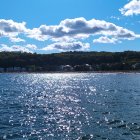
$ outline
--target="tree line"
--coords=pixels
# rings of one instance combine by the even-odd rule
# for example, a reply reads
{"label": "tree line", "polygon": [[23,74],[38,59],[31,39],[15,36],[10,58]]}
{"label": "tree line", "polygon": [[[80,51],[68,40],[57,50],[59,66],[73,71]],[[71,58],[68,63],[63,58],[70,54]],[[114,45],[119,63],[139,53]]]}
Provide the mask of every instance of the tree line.
{"label": "tree line", "polygon": [[[69,65],[73,67],[75,67],[77,65],[82,66],[86,64],[88,64],[92,66],[92,69],[97,71],[104,70],[129,70],[140,69],[138,64],[140,63],[140,52],[132,51],[127,51],[123,52],[67,52],[48,54],[39,54],[33,53],[35,54],[30,53],[14,52],[0,52],[0,68],[4,68],[4,69],[12,67],[15,67],[26,68],[27,70],[32,68],[33,69],[37,71],[55,71],[57,66],[58,67],[64,65]],[[134,66],[137,65],[137,67]]]}

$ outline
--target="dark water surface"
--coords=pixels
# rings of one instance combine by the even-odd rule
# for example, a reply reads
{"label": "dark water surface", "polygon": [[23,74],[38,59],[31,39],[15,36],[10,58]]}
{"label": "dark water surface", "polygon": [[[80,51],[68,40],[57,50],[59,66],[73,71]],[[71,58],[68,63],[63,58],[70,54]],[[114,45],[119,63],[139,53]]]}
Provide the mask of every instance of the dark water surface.
{"label": "dark water surface", "polygon": [[140,74],[94,74],[86,73],[84,74],[0,74],[0,140],[48,140],[140,140]]}

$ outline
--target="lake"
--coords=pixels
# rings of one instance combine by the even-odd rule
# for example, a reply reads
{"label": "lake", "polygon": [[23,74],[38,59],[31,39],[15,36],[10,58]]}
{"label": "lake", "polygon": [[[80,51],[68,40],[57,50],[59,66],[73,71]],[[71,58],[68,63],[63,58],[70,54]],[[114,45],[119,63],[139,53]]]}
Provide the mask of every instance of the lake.
{"label": "lake", "polygon": [[128,73],[64,73],[59,74],[0,74],[0,140],[74,140],[140,140],[140,74]]}

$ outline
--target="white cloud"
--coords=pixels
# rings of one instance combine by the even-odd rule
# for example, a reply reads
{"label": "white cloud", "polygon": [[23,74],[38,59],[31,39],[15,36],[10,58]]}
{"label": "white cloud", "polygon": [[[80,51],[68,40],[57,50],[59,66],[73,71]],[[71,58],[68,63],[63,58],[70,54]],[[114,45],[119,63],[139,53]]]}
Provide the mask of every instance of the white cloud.
{"label": "white cloud", "polygon": [[60,43],[56,43],[46,46],[48,47],[46,47],[41,50],[49,51],[47,50],[52,50],[67,51],[71,51],[82,50],[80,51],[88,50],[90,48],[90,44],[89,43],[75,42],[70,42],[72,43],[66,42],[60,42],[62,43],[58,42]]}
{"label": "white cloud", "polygon": [[0,19],[0,30],[7,33],[11,33],[24,32],[26,31],[26,26],[25,28],[26,23],[25,22],[19,23],[15,22],[12,20],[10,20]]}
{"label": "white cloud", "polygon": [[8,52],[12,52],[14,50],[12,48],[7,46],[8,45],[2,44],[0,45],[3,47],[0,48],[0,52],[4,52],[2,51]]}
{"label": "white cloud", "polygon": [[70,40],[80,40],[82,36],[82,38],[88,38],[91,36],[95,35],[108,36],[112,36],[116,38],[127,39],[129,40],[137,38],[137,36],[134,32],[124,28],[116,25],[112,23],[101,20],[92,19],[88,21],[84,18],[80,17],[82,18],[68,19],[66,19],[62,21],[61,21],[59,25],[49,26],[45,25],[41,25],[39,28],[35,28],[29,33],[29,37],[34,38],[40,40],[47,40],[49,39],[53,41],[62,41],[62,39],[67,39],[67,43]]}
{"label": "white cloud", "polygon": [[25,22],[21,22],[20,24],[20,22],[16,22],[12,20],[10,20],[0,19],[0,37],[4,37],[9,38],[10,41],[14,43],[20,42],[24,42],[26,41],[18,36],[21,34],[23,34],[24,36],[28,36],[27,35],[30,31],[31,30],[26,28],[26,24]]}
{"label": "white cloud", "polygon": [[33,52],[28,49],[24,47],[16,45],[13,45],[12,47],[13,51],[17,51],[24,52],[31,53]]}
{"label": "white cloud", "polygon": [[[97,19],[86,20],[86,19],[82,17],[80,18],[70,19],[66,19],[60,22],[60,24],[56,25],[42,25],[38,28],[28,29],[25,22],[16,22],[12,20],[10,20],[0,19],[0,37],[7,37],[9,38],[11,42],[25,42],[24,37],[27,38],[32,38],[36,40],[43,41],[49,40],[58,44],[61,42],[64,44],[71,43],[79,42],[83,40],[97,35],[102,37],[95,42],[101,42],[101,39],[103,43],[103,37],[101,36],[105,36],[108,38],[108,42],[112,42],[110,38],[113,38],[119,40],[127,39],[128,40],[133,40],[140,37],[140,35],[135,34],[134,32],[109,22],[107,22],[103,20],[95,20]],[[27,47],[23,46],[26,48],[35,50],[37,48],[34,46],[28,45]],[[18,36],[22,35],[23,40]]]}
{"label": "white cloud", "polygon": [[1,44],[0,52],[5,52],[3,51],[8,52],[22,52],[33,53],[33,52],[26,48],[22,46],[16,45],[9,46],[4,44]]}
{"label": "white cloud", "polygon": [[140,0],[131,0],[130,2],[125,5],[124,6],[123,8],[119,9],[122,15],[127,16],[136,15],[140,14]]}
{"label": "white cloud", "polygon": [[11,37],[10,40],[12,42],[25,42],[25,40],[18,37]]}
{"label": "white cloud", "polygon": [[37,28],[35,28],[31,30],[28,30],[28,34],[27,37],[38,40],[39,41],[44,41],[50,39],[48,38],[50,37],[46,36],[41,35],[41,34],[40,30]]}
{"label": "white cloud", "polygon": [[11,40],[17,36],[22,33],[24,34],[28,32],[28,29],[24,26],[26,26],[26,23],[25,22],[19,23],[12,20],[10,20],[0,19],[0,37],[7,37],[11,38]]}
{"label": "white cloud", "polygon": [[108,43],[115,44],[119,41],[115,38],[109,38],[105,36],[101,36],[100,38],[96,39],[93,40],[93,43]]}
{"label": "white cloud", "polygon": [[33,44],[27,44],[25,47],[32,50],[36,50],[37,48],[37,46]]}

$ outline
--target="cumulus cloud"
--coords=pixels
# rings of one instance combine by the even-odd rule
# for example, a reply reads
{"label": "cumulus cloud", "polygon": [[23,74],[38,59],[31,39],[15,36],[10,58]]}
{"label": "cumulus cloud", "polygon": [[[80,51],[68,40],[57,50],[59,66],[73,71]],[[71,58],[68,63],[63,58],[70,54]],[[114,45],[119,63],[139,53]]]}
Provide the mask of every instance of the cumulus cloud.
{"label": "cumulus cloud", "polygon": [[123,8],[119,9],[122,15],[127,16],[136,15],[140,14],[140,0],[131,0],[130,2],[125,5],[124,6]]}
{"label": "cumulus cloud", "polygon": [[28,31],[28,33],[27,37],[38,40],[39,41],[44,41],[49,39],[49,37],[47,36],[41,35],[41,33],[39,29],[40,28],[35,28],[33,29]]}
{"label": "cumulus cloud", "polygon": [[0,19],[0,37],[7,37],[9,38],[11,42],[21,42],[26,41],[22,39],[18,37],[16,37],[20,34],[25,34],[29,32],[29,29],[26,28],[26,23],[24,22],[19,23],[12,20],[10,20]]}
{"label": "cumulus cloud", "polygon": [[10,20],[0,19],[0,29],[1,33],[6,34],[11,33],[15,33],[15,34],[19,33],[23,33],[27,31],[27,28],[25,27],[26,23],[25,22],[19,23],[12,20]]}
{"label": "cumulus cloud", "polygon": [[[82,40],[98,35],[96,36],[101,36],[100,38],[93,41],[93,42],[100,43],[117,43],[116,39],[117,40],[121,40],[125,39],[129,40],[133,40],[137,38],[140,38],[140,35],[135,34],[134,32],[124,28],[116,25],[110,22],[107,22],[103,20],[98,20],[94,19],[88,20],[82,17],[78,18],[72,19],[66,19],[60,22],[60,24],[56,25],[42,25],[38,28],[28,29],[25,22],[16,22],[12,20],[10,20],[0,19],[0,37],[7,37],[9,38],[11,42],[25,42],[24,38],[25,39],[29,39],[30,38],[41,41],[51,40],[54,43],[42,49],[48,50],[52,50],[56,49],[61,50],[83,50],[89,48],[89,44],[83,43],[80,41],[84,41]],[[35,45],[29,44],[26,46],[22,46],[26,49],[32,50],[36,50],[37,48]],[[22,35],[22,38],[19,37]],[[12,48],[14,47],[10,47],[10,49]]]}
{"label": "cumulus cloud", "polygon": [[32,50],[36,50],[37,48],[37,46],[33,44],[27,44],[25,47]]}
{"label": "cumulus cloud", "polygon": [[2,51],[7,52],[12,52],[14,50],[12,48],[4,44],[1,44],[2,47],[0,48],[0,52],[4,52]]}
{"label": "cumulus cloud", "polygon": [[66,19],[62,21],[61,21],[59,25],[49,26],[45,25],[41,25],[39,28],[35,28],[29,33],[29,37],[34,38],[40,40],[46,40],[50,39],[54,41],[59,41],[63,39],[71,40],[73,39],[77,40],[82,38],[87,38],[91,36],[96,35],[112,36],[116,38],[127,39],[129,40],[137,38],[137,36],[134,32],[124,28],[116,25],[112,23],[101,20],[99,20],[93,19],[88,21],[84,18],[80,17],[82,18],[68,19]]}
{"label": "cumulus cloud", "polygon": [[93,43],[107,43],[116,44],[118,41],[118,39],[114,38],[109,38],[105,36],[101,36],[100,38],[96,39],[93,40]]}
{"label": "cumulus cloud", "polygon": [[49,50],[53,50],[68,51],[73,51],[80,50],[78,51],[82,50],[80,51],[88,50],[90,48],[90,44],[89,43],[75,42],[70,42],[72,43],[66,42],[60,42],[62,43],[58,42],[60,43],[56,43],[46,46],[48,47],[43,48],[42,50],[48,51]]}
{"label": "cumulus cloud", "polygon": [[[33,45],[31,44],[32,45],[28,44],[24,46],[16,45],[9,46],[5,44],[1,44],[0,47],[1,45],[0,50],[0,52],[21,52],[34,53],[30,50],[32,50],[31,47],[31,45],[33,49]],[[30,45],[30,49],[29,47]],[[35,47],[35,46],[34,45],[34,47]]]}
{"label": "cumulus cloud", "polygon": [[31,53],[33,52],[28,49],[24,47],[16,45],[14,45],[11,47],[13,50],[13,51],[17,51],[24,52]]}
{"label": "cumulus cloud", "polygon": [[12,42],[25,42],[25,40],[18,37],[11,37],[10,40]]}

